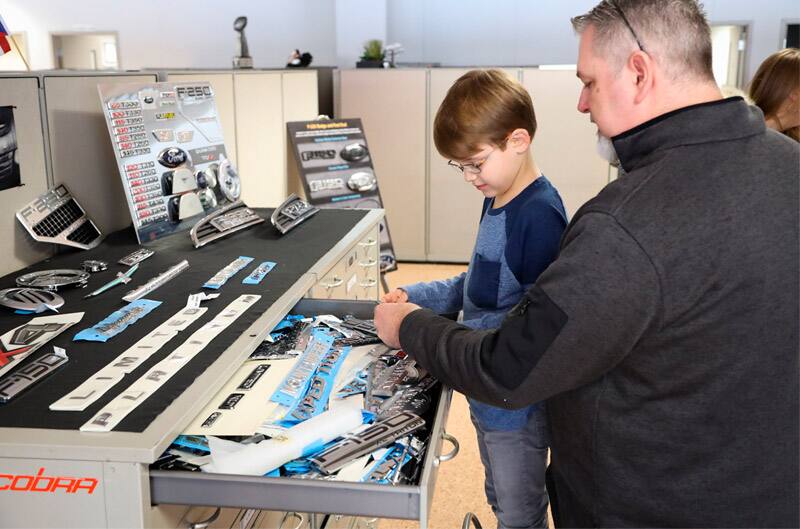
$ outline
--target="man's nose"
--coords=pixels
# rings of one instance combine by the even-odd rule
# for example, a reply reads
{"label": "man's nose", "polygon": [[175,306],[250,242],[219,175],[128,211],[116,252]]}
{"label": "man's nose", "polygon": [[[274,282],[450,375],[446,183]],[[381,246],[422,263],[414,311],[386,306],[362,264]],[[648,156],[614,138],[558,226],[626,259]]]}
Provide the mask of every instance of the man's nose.
{"label": "man's nose", "polygon": [[581,113],[588,113],[590,109],[589,110],[588,98],[585,94],[585,90],[580,93],[577,105],[577,110]]}
{"label": "man's nose", "polygon": [[467,183],[471,183],[477,178],[477,174],[464,170],[466,171],[463,171],[464,178]]}

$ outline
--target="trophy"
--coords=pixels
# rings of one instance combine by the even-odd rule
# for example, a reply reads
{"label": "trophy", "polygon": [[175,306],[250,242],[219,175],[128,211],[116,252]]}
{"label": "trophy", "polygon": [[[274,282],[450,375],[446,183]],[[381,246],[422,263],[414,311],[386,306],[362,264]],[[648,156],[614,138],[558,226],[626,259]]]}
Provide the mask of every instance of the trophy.
{"label": "trophy", "polygon": [[234,29],[238,34],[237,39],[238,51],[238,55],[233,58],[233,67],[236,69],[246,69],[253,68],[253,59],[249,54],[249,50],[246,38],[244,33],[244,29],[247,24],[247,17],[241,16],[234,21]]}

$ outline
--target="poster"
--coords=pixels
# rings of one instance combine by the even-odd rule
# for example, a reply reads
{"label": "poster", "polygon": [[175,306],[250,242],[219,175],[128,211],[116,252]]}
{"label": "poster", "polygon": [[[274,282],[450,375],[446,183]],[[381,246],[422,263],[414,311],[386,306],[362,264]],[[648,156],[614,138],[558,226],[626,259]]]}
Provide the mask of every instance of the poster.
{"label": "poster", "polygon": [[[377,179],[360,118],[318,121],[288,122],[287,128],[307,200],[312,205],[325,208],[383,208]],[[396,261],[386,216],[380,223],[380,268],[382,272],[396,270]]]}
{"label": "poster", "polygon": [[189,230],[200,220],[220,207],[238,200],[241,192],[240,178],[227,157],[213,90],[208,82],[182,83],[163,83],[99,84],[98,90],[132,218],[139,242],[144,243],[175,233]]}
{"label": "poster", "polygon": [[20,168],[16,156],[18,146],[17,141],[13,107],[11,106],[0,106],[0,191],[21,185]]}

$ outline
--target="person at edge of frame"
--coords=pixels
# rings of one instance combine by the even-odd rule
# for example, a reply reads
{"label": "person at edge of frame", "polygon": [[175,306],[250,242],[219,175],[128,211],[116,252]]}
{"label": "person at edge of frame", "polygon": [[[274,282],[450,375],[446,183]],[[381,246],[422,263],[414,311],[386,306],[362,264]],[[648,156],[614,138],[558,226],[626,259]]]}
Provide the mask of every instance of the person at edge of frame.
{"label": "person at edge of frame", "polygon": [[762,62],[752,80],[749,87],[749,96],[764,114],[767,127],[782,133],[796,141],[800,141],[800,49],[794,48],[787,48],[774,53]]}
{"label": "person at edge of frame", "polygon": [[[567,224],[567,216],[557,191],[539,169],[530,150],[537,126],[532,98],[522,85],[498,70],[471,70],[458,79],[449,90],[434,119],[434,141],[440,154],[451,159],[448,163],[484,196],[477,236],[467,272],[446,280],[412,284],[390,292],[381,298],[383,302],[412,302],[441,314],[462,312],[462,324],[472,329],[492,329],[499,326],[507,312],[515,305],[557,254],[560,238]],[[516,411],[469,400],[470,416],[477,433],[479,451],[485,474],[485,494],[501,528],[546,528],[548,499],[545,484],[549,439],[544,403],[531,404]]]}
{"label": "person at edge of frame", "polygon": [[587,13],[571,20],[580,38],[577,74],[583,86],[577,105],[610,141],[625,173],[577,211],[562,239],[559,255],[495,331],[471,330],[412,304],[379,304],[374,319],[383,342],[403,349],[442,383],[482,402],[513,409],[546,400],[551,430],[551,463],[548,469],[548,491],[558,527],[800,527],[798,348],[798,277],[800,145],[766,126],[761,111],[736,97],[723,100],[712,75],[710,29],[702,8],[695,0],[603,0]]}

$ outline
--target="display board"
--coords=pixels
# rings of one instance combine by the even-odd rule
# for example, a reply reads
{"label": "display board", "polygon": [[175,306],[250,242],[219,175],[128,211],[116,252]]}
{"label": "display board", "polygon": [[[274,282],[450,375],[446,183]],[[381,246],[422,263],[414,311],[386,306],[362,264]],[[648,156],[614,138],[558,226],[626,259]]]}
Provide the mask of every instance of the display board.
{"label": "display board", "polygon": [[[360,119],[348,119],[288,122],[287,129],[308,203],[325,208],[384,208],[367,142]],[[396,259],[386,218],[385,216],[380,225],[380,268],[382,272],[396,270]]]}
{"label": "display board", "polygon": [[240,198],[241,186],[238,175],[227,157],[222,130],[212,88],[208,82],[189,83],[162,83],[100,84],[98,90],[136,233],[140,242],[151,241],[173,233],[188,230],[201,218],[221,206]]}

